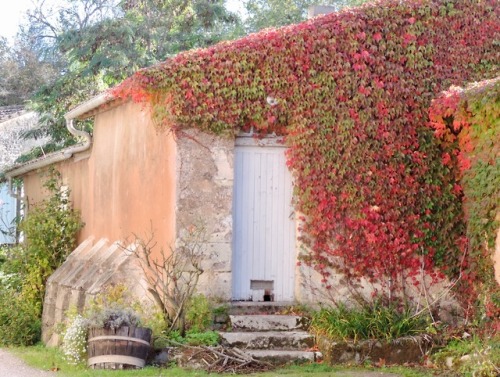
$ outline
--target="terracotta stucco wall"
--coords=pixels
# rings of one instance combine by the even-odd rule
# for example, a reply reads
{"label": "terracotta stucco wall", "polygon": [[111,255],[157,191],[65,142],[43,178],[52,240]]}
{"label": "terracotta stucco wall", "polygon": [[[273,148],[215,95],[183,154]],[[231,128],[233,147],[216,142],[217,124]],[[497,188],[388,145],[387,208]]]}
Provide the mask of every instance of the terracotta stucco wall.
{"label": "terracotta stucco wall", "polygon": [[[80,242],[92,235],[95,239],[106,238],[112,242],[127,239],[132,240],[133,233],[143,238],[149,236],[153,230],[158,245],[168,250],[174,239],[175,225],[175,167],[176,145],[172,135],[166,132],[158,133],[151,121],[150,114],[136,105],[129,102],[96,115],[92,148],[89,152],[55,166],[62,174],[64,184],[70,188],[74,207],[80,210],[85,226],[78,237]],[[24,177],[25,189],[30,205],[40,200],[44,195],[41,189],[41,173],[37,172]]]}

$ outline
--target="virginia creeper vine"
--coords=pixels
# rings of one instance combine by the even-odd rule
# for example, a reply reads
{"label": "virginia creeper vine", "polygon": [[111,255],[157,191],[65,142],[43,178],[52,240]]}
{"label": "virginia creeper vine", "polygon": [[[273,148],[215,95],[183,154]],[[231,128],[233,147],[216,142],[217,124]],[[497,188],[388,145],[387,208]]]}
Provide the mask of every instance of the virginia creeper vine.
{"label": "virginia creeper vine", "polygon": [[353,278],[366,277],[376,282],[393,282],[391,288],[398,291],[404,278],[416,276],[422,266],[430,273],[437,267],[452,277],[458,273],[465,233],[461,205],[462,189],[456,186],[451,169],[442,158],[442,150],[428,125],[428,109],[432,99],[452,84],[494,77],[498,74],[499,8],[496,0],[424,0],[386,1],[328,15],[277,30],[265,30],[235,41],[221,43],[207,49],[184,52],[161,64],[140,71],[112,91],[114,95],[150,105],[160,126],[178,130],[191,126],[217,134],[233,136],[239,131],[252,129],[259,134],[275,133],[284,135],[288,148],[288,165],[294,175],[297,209],[301,214],[301,234],[308,251],[303,257],[303,262],[313,265],[322,275],[327,288],[332,273],[338,270]]}

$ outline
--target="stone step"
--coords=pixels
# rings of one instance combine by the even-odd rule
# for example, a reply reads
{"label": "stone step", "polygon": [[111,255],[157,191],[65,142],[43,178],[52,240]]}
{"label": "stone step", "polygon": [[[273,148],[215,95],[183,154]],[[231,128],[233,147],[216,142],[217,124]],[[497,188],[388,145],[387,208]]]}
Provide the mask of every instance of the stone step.
{"label": "stone step", "polygon": [[286,364],[297,361],[318,361],[322,359],[321,353],[317,351],[300,351],[278,350],[245,350],[245,354],[246,353],[256,359],[268,362],[275,365],[281,365]]}
{"label": "stone step", "polygon": [[301,330],[306,328],[303,318],[299,316],[283,315],[230,315],[230,319],[233,330],[242,332],[243,331],[255,332],[256,331],[288,331]]}
{"label": "stone step", "polygon": [[294,306],[294,302],[287,302],[289,301],[281,302],[252,302],[236,301],[231,303],[228,309],[228,313],[231,315],[245,315],[268,314],[279,314],[288,309],[289,308]]}
{"label": "stone step", "polygon": [[315,342],[314,337],[305,331],[289,331],[285,332],[275,331],[268,331],[266,332],[221,332],[222,344],[229,347],[236,347],[241,349],[266,350],[303,350],[314,347]]}

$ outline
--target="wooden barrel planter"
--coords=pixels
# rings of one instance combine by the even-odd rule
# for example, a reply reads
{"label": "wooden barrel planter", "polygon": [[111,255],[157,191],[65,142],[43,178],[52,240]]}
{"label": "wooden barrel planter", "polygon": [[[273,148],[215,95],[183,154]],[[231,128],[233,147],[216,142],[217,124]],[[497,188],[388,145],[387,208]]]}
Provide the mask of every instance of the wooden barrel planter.
{"label": "wooden barrel planter", "polygon": [[88,353],[88,367],[94,369],[132,369],[144,367],[150,349],[152,333],[151,329],[140,327],[124,327],[116,329],[94,328],[89,328],[87,349]]}

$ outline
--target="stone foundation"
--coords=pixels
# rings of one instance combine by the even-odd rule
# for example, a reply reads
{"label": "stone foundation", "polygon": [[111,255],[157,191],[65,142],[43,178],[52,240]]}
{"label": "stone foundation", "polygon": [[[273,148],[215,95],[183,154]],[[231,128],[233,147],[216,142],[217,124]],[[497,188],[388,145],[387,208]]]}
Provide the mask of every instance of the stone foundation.
{"label": "stone foundation", "polygon": [[368,361],[373,362],[378,362],[382,361],[387,364],[421,363],[423,356],[432,348],[432,339],[427,336],[404,337],[393,341],[373,340],[368,340],[356,342],[335,342],[323,337],[318,337],[317,342],[319,349],[323,356],[324,361],[331,365],[338,364],[361,364]]}

